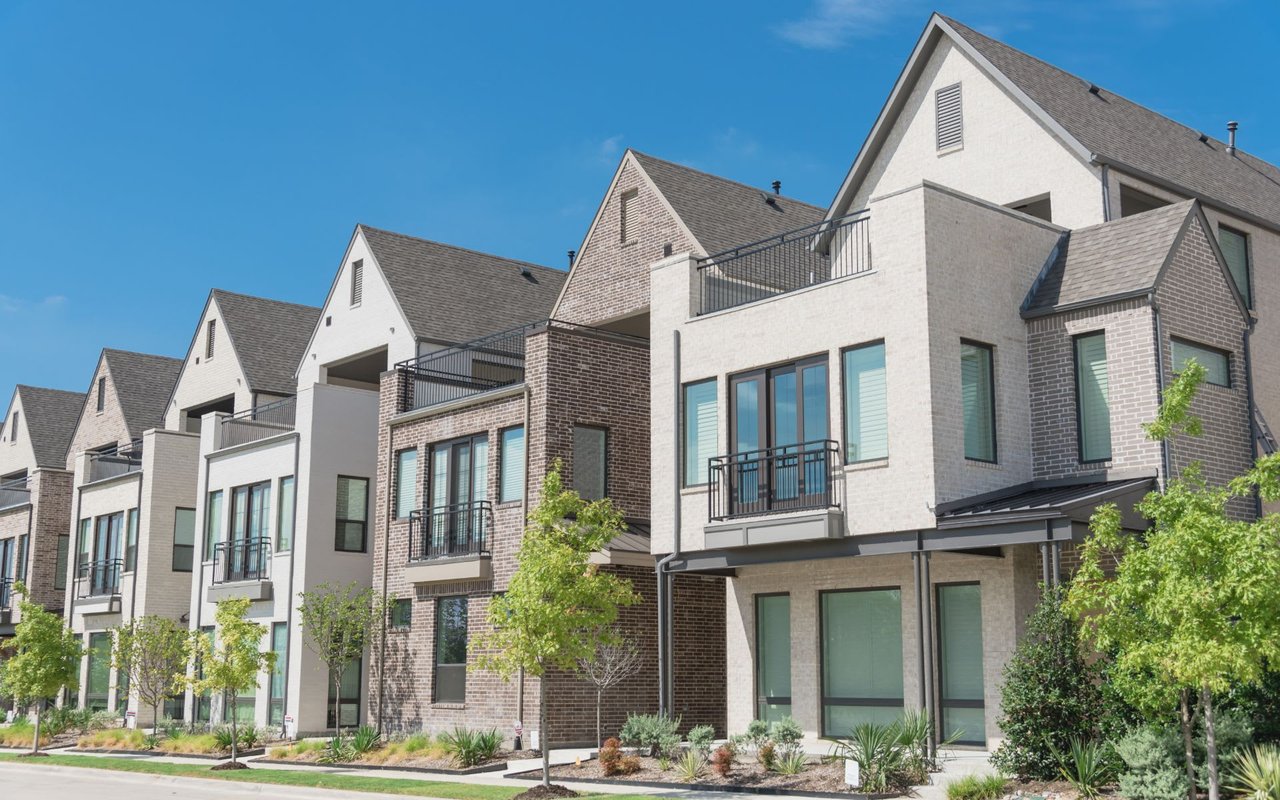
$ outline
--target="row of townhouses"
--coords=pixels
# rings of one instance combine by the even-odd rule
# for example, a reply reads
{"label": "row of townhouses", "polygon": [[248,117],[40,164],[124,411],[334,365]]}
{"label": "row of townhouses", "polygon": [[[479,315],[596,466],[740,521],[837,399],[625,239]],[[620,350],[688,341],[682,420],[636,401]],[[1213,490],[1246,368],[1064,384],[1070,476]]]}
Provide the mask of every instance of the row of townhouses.
{"label": "row of townhouses", "polygon": [[[0,434],[0,636],[13,634],[12,583],[25,580],[35,601],[60,612],[87,647],[77,690],[66,701],[149,718],[110,665],[110,628],[145,614],[166,615],[213,636],[216,602],[246,596],[278,668],[237,704],[243,720],[302,734],[367,721],[391,732],[497,726],[538,717],[536,678],[509,682],[470,667],[490,599],[508,586],[528,509],[553,463],[584,498],[612,498],[629,528],[594,557],[600,568],[630,579],[643,602],[623,610],[618,626],[642,651],[645,667],[606,697],[605,729],[616,730],[628,712],[659,710],[724,733],[789,714],[815,739],[918,706],[964,744],[991,747],[999,738],[1000,677],[1040,591],[1067,575],[1093,509],[1116,502],[1133,532],[1146,526],[1133,507],[1143,494],[1194,461],[1219,483],[1276,446],[1264,420],[1280,418],[1280,291],[1267,274],[1280,257],[1280,170],[1225,141],[1189,128],[940,15],[932,16],[832,202],[823,208],[629,150],[623,157],[566,272],[357,225],[320,308],[213,290],[182,359],[104,349],[84,394],[18,386]],[[297,613],[299,591],[356,581],[389,601],[386,637],[335,687],[307,644]],[[1208,369],[1196,406],[1205,435],[1161,445],[1142,435],[1166,385],[1190,357]],[[574,673],[548,673],[555,745],[591,741],[595,691]],[[164,714],[203,723],[228,719],[221,697],[174,697]],[[1262,508],[1241,502],[1234,512],[1247,519]]]}

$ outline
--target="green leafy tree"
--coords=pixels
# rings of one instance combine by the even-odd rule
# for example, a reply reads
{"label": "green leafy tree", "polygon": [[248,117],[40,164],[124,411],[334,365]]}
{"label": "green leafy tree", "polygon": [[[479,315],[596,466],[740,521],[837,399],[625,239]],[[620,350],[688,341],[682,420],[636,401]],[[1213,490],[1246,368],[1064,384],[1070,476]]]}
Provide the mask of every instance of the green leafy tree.
{"label": "green leafy tree", "polygon": [[[362,588],[354,581],[344,587],[328,584],[321,584],[311,591],[300,592],[299,612],[309,648],[326,664],[333,687],[333,716],[335,733],[341,733],[340,703],[342,679],[351,662],[363,657],[367,646],[375,644],[375,639],[383,629],[388,605],[370,588]],[[378,648],[369,646],[370,653],[376,652]]]}
{"label": "green leafy tree", "polygon": [[209,692],[221,692],[225,702],[231,701],[231,763],[238,766],[236,707],[238,695],[244,691],[258,687],[260,673],[273,671],[276,654],[260,650],[265,627],[246,618],[251,603],[246,597],[219,601],[215,614],[216,636],[212,639],[200,631],[191,631],[187,639],[187,653],[195,667],[191,674],[183,676],[183,682],[196,693]]}
{"label": "green leafy tree", "polygon": [[138,696],[140,702],[151,707],[153,726],[158,726],[160,718],[159,709],[166,699],[183,689],[186,663],[188,631],[171,619],[155,615],[147,615],[123,624],[115,629],[111,666],[127,675],[129,686]]}
{"label": "green leafy tree", "polygon": [[[1224,487],[1211,487],[1194,464],[1160,491],[1150,493],[1138,506],[1152,526],[1141,538],[1123,535],[1119,510],[1112,504],[1099,508],[1090,522],[1091,535],[1081,548],[1081,566],[1070,587],[1069,607],[1083,623],[1083,633],[1099,650],[1116,654],[1112,676],[1125,700],[1154,717],[1167,717],[1177,708],[1183,733],[1189,797],[1194,798],[1196,781],[1192,738],[1195,705],[1199,705],[1205,723],[1209,800],[1218,800],[1220,792],[1214,698],[1237,684],[1259,682],[1268,662],[1280,664],[1280,516],[1273,514],[1248,522],[1229,515],[1228,503],[1236,498],[1250,500],[1256,491],[1266,501],[1280,500],[1280,453],[1259,458],[1253,468]],[[1153,439],[1199,434],[1202,425],[1189,411],[1205,369],[1192,360],[1167,389],[1156,420],[1145,428]],[[1113,575],[1103,565],[1117,555],[1120,561]]]}
{"label": "green leafy tree", "polygon": [[39,754],[42,713],[44,705],[64,688],[73,689],[83,651],[80,640],[63,622],[61,617],[46,611],[42,606],[29,601],[26,586],[18,581],[13,592],[22,597],[18,607],[22,619],[16,626],[13,638],[0,646],[12,651],[12,655],[0,667],[0,694],[6,694],[23,704],[35,704],[36,710],[32,754]]}
{"label": "green leafy tree", "polygon": [[538,505],[531,512],[517,557],[517,567],[506,593],[494,598],[489,607],[490,630],[477,639],[482,652],[476,662],[477,668],[494,670],[508,680],[522,671],[539,678],[540,742],[543,760],[543,786],[550,786],[547,675],[552,669],[573,670],[580,660],[591,660],[602,644],[620,644],[613,627],[619,608],[639,600],[628,581],[600,571],[588,559],[626,529],[621,516],[608,498],[587,503],[575,491],[564,488],[558,461],[544,479]]}

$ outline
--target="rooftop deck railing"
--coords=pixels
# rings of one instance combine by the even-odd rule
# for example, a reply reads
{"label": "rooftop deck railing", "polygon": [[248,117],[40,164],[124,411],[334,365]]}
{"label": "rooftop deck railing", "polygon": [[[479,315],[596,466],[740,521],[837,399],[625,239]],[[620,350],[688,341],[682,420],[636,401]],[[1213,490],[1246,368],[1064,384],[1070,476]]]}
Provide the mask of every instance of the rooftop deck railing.
{"label": "rooftop deck railing", "polygon": [[27,504],[30,500],[29,477],[23,477],[16,479],[0,482],[0,509],[4,509]]}
{"label": "rooftop deck railing", "polygon": [[142,470],[143,445],[141,440],[134,440],[123,445],[100,451],[90,453],[88,468],[88,483]]}
{"label": "rooftop deck railing", "polygon": [[[794,291],[843,277],[869,271],[871,267],[868,211],[859,212],[811,225],[699,259],[697,268],[698,314],[706,314]],[[815,249],[819,239],[827,239],[822,250]]]}
{"label": "rooftop deck railing", "polygon": [[718,456],[710,458],[709,520],[716,521],[744,517],[841,507],[843,473],[838,444],[833,440],[817,440],[807,442]]}
{"label": "rooftop deck railing", "polygon": [[219,441],[219,450],[254,441],[294,430],[296,422],[296,397],[291,397],[254,407],[221,420],[221,435]]}

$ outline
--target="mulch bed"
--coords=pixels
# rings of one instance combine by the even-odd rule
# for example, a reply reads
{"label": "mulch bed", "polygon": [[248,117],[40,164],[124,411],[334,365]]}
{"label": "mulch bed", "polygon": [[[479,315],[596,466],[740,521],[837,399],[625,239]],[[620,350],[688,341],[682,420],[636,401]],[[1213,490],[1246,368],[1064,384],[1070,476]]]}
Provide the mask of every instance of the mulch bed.
{"label": "mulch bed", "polygon": [[293,758],[269,758],[269,762],[303,766],[324,767],[337,767],[347,769],[359,769],[377,771],[401,771],[451,775],[467,775],[508,770],[508,760],[534,758],[540,755],[535,751],[503,751],[493,760],[468,768],[455,767],[451,758],[410,758],[390,763],[371,763],[353,762],[323,763],[319,761],[320,754],[312,751]]}
{"label": "mulch bed", "polygon": [[[229,751],[215,754],[189,753],[178,753],[161,750],[140,750],[109,748],[83,748],[75,747],[70,749],[74,752],[119,755],[130,755],[156,757],[190,758],[221,761],[231,758]],[[258,748],[237,751],[237,758],[265,755],[265,748]]]}
{"label": "mulch bed", "polygon": [[211,771],[236,770],[249,769],[248,765],[242,762],[236,761],[228,761],[214,765],[210,769]]}
{"label": "mulch bed", "polygon": [[1006,787],[1012,790],[1007,796],[1021,800],[1033,800],[1033,798],[1044,798],[1044,800],[1078,800],[1079,794],[1070,784],[1064,781],[1034,781],[1020,782],[1014,781]]}
{"label": "mulch bed", "polygon": [[578,793],[563,786],[556,784],[552,784],[548,786],[539,785],[533,788],[527,790],[515,796],[512,800],[549,800],[554,798],[577,797]]}

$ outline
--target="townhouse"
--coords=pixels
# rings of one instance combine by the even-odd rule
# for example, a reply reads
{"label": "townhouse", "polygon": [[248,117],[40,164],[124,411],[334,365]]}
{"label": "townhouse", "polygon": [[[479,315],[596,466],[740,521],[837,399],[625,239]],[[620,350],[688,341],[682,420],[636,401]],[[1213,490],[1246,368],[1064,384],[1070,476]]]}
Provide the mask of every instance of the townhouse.
{"label": "townhouse", "polygon": [[[605,695],[603,729],[616,732],[629,712],[657,711],[659,649],[656,634],[659,606],[650,545],[649,263],[671,252],[713,253],[751,233],[779,232],[821,219],[820,209],[629,150],[623,157],[573,262],[563,291],[539,320],[401,363],[383,378],[374,581],[394,604],[382,674],[374,678],[371,718],[387,729],[443,731],[455,725],[491,726],[514,736],[513,721],[538,720],[538,685],[532,677],[505,683],[494,674],[475,670],[474,638],[487,628],[487,603],[509,583],[530,503],[536,503],[546,471],[559,460],[566,484],[588,499],[610,497],[626,517],[629,529],[593,558],[600,567],[630,580],[642,602],[621,612],[619,631],[642,654],[642,669]],[[723,636],[724,586],[718,576],[690,575],[674,581],[674,646],[680,654],[674,709],[686,728],[703,723],[725,729]],[[593,742],[595,689],[574,673],[549,673],[550,724],[555,746]]]}
{"label": "townhouse", "polygon": [[[821,222],[766,240],[763,232],[717,254],[680,253],[655,263],[652,270],[653,552],[661,554],[659,581],[686,574],[728,574],[726,623],[728,728],[791,714],[811,736],[844,736],[860,721],[891,721],[906,707],[926,708],[940,733],[983,748],[997,744],[1001,672],[1044,585],[1060,581],[1097,505],[1114,501],[1133,531],[1146,527],[1133,505],[1145,492],[1195,459],[1217,483],[1247,467],[1261,437],[1251,399],[1264,396],[1251,361],[1270,289],[1256,268],[1269,236],[1252,216],[1280,196],[1265,185],[1275,169],[950,21],[934,15],[843,185]],[[1205,419],[1204,437],[1162,445],[1146,441],[1139,424],[1155,415],[1162,389],[1190,357],[1209,367],[1209,378],[1193,409]],[[679,677],[679,666],[663,663],[665,703]],[[1251,188],[1197,182],[1228,171]],[[1246,518],[1257,510],[1245,502],[1232,510]]]}

